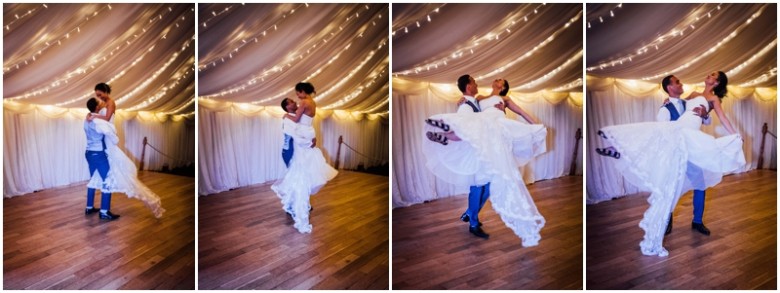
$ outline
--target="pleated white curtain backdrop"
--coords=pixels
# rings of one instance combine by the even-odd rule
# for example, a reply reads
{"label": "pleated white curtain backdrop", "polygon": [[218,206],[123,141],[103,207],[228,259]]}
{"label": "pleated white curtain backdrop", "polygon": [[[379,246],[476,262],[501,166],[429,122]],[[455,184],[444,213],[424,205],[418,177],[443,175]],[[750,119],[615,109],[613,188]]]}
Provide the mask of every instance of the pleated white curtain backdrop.
{"label": "pleated white curtain backdrop", "polygon": [[[249,185],[263,183],[281,178],[284,174],[286,168],[281,157],[283,138],[281,126],[283,113],[281,107],[268,107],[200,100],[198,118],[199,122],[198,157],[199,195],[207,195]],[[361,165],[369,167],[387,164],[389,156],[389,128],[387,116],[374,114],[352,114],[353,112],[318,109],[313,125],[316,129],[317,145],[322,151],[326,159],[331,165],[335,164],[339,136],[343,136],[344,142],[370,158],[366,158],[342,146],[339,169],[354,169]]]}
{"label": "pleated white curtain backdrop", "polygon": [[[87,110],[83,110],[5,102],[3,112],[3,128],[4,138],[3,161],[4,197],[11,197],[30,193],[42,189],[51,188],[89,180],[88,167],[84,154],[86,145],[86,139],[83,129],[83,123]],[[142,112],[128,112],[118,111],[114,117],[120,139],[120,146],[131,159],[140,164],[143,137],[147,137],[148,143],[173,157],[166,157],[147,147],[144,163],[144,170],[160,170],[164,164],[172,168],[194,163],[194,120],[181,118],[183,116],[158,115]]]}
{"label": "pleated white curtain backdrop", "polygon": [[[454,85],[415,82],[394,78],[392,99],[393,105],[393,176],[392,185],[393,207],[407,206],[430,200],[468,193],[468,186],[461,187],[450,184],[436,178],[425,165],[425,154],[422,150],[424,119],[434,114],[455,112],[457,107],[456,102],[462,95]],[[548,130],[547,143],[548,152],[533,160],[523,168],[522,172],[526,183],[565,176],[569,174],[573,154],[575,150],[576,132],[578,128],[582,128],[582,93],[554,93],[545,91],[531,94],[509,94],[515,102],[546,126]],[[575,174],[582,175],[582,140],[577,145],[577,161]],[[511,113],[510,118],[525,121]],[[481,88],[480,92],[490,91]]]}
{"label": "pleated white curtain backdrop", "polygon": [[[589,77],[587,81],[587,146],[586,155],[588,159],[586,182],[587,203],[591,204],[643,191],[625,181],[608,158],[598,155],[594,149],[605,145],[596,132],[602,127],[619,124],[655,121],[658,110],[667,96],[659,84],[608,78]],[[748,88],[728,87],[729,93],[723,100],[723,110],[743,137],[744,141],[743,149],[748,163],[736,173],[752,170],[757,168],[761,139],[761,130],[764,123],[768,124],[769,131],[776,133],[777,121],[776,88]],[[768,134],[764,151],[764,168],[777,169],[777,140]],[[703,131],[716,137],[726,133],[716,115],[712,114],[712,125],[702,127]],[[683,97],[694,90],[701,91],[701,87],[695,89],[687,87]]]}

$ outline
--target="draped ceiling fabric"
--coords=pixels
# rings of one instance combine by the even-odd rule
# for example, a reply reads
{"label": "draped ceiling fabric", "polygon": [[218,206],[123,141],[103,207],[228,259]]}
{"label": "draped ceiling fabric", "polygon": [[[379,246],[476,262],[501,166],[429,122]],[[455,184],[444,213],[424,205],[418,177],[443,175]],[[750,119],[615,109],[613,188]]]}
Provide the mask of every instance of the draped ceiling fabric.
{"label": "draped ceiling fabric", "polygon": [[282,144],[281,120],[284,114],[279,104],[285,97],[297,100],[294,90],[295,84],[302,81],[312,82],[316,90],[317,114],[314,121],[318,144],[329,163],[336,164],[339,136],[343,136],[344,143],[355,148],[359,154],[342,145],[339,168],[354,169],[360,165],[368,167],[386,164],[389,159],[389,59],[388,24],[389,8],[387,4],[318,4],[289,3],[285,4],[199,4],[199,103],[199,194],[206,195],[239,187],[266,182],[283,176],[285,168],[280,156]]}
{"label": "draped ceiling fabric", "polygon": [[129,156],[139,164],[143,137],[148,137],[148,143],[164,152],[168,157],[146,148],[145,169],[158,170],[166,166],[172,168],[194,163],[194,70],[194,4],[111,4],[3,4],[3,34],[4,196],[8,197],[87,180],[88,170],[84,155],[86,141],[83,131],[83,121],[86,114],[86,101],[94,95],[94,85],[100,82],[110,83],[117,106],[115,122],[121,139],[121,146]]}
{"label": "draped ceiling fabric", "polygon": [[[574,153],[577,157],[575,174],[582,174],[582,141],[576,143],[576,130],[582,127],[582,4],[432,4],[393,4],[393,45],[393,173],[392,190],[394,207],[406,206],[434,199],[468,193],[468,187],[458,187],[439,180],[427,169],[421,147],[424,136],[422,132],[424,119],[433,114],[456,112],[456,102],[462,95],[456,87],[456,79],[463,74],[471,74],[480,86],[480,93],[488,95],[490,83],[497,78],[506,78],[510,84],[510,97],[548,128],[547,152],[522,169],[526,183],[568,175]],[[523,120],[510,113],[509,118]]]}
{"label": "draped ceiling fabric", "polygon": [[[624,181],[609,159],[595,154],[595,148],[603,144],[595,131],[608,125],[652,121],[667,95],[659,85],[664,76],[672,73],[683,82],[686,96],[693,91],[702,91],[704,76],[718,69],[727,73],[729,80],[728,94],[723,100],[724,111],[744,138],[744,151],[748,164],[737,172],[743,172],[757,168],[761,141],[761,128],[765,122],[770,132],[776,133],[777,118],[776,105],[777,98],[776,75],[777,69],[776,4],[621,4],[587,4],[587,88],[588,130],[586,139],[590,142],[587,151],[587,203],[594,203],[642,191]],[[767,135],[762,168],[777,169],[777,139]],[[726,133],[715,116],[711,125],[702,127],[704,132],[717,136]]]}

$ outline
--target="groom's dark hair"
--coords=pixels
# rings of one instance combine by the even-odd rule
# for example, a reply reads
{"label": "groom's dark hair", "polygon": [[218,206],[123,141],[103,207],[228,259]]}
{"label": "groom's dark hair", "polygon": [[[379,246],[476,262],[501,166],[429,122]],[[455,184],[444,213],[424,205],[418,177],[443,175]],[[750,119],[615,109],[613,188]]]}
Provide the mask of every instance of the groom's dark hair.
{"label": "groom's dark hair", "polygon": [[667,87],[671,82],[671,78],[675,76],[673,75],[669,75],[665,77],[664,78],[662,81],[662,87],[664,91],[668,94],[669,94],[668,89],[667,91]]}
{"label": "groom's dark hair", "polygon": [[288,104],[289,104],[290,100],[289,98],[284,98],[281,102],[281,106],[283,110],[287,113],[289,112],[287,108]]}
{"label": "groom's dark hair", "polygon": [[87,107],[90,113],[94,113],[97,108],[98,104],[98,102],[96,98],[90,98],[87,102]]}
{"label": "groom's dark hair", "polygon": [[459,77],[457,81],[458,89],[463,93],[465,93],[467,85],[470,83],[470,75],[466,74]]}

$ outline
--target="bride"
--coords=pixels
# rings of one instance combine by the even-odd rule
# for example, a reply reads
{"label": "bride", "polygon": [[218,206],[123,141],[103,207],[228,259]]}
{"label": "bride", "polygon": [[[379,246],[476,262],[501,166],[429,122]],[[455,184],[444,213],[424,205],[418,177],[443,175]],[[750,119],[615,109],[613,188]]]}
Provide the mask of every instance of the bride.
{"label": "bride", "polygon": [[[281,200],[284,210],[291,215],[295,222],[294,227],[301,233],[311,233],[313,226],[309,223],[310,201],[310,196],[318,192],[320,188],[336,176],[338,172],[327,163],[321,151],[312,144],[315,134],[312,122],[316,112],[316,104],[311,95],[315,93],[313,85],[307,82],[300,82],[295,87],[296,94],[302,104],[291,114],[293,107],[288,107],[289,101],[283,101],[283,109],[289,113],[284,116],[285,132],[293,137],[294,151],[288,169],[283,178],[274,183],[271,188]],[[292,127],[286,126],[293,123],[297,123]]]}
{"label": "bride", "polygon": [[[642,254],[649,255],[667,256],[668,252],[662,245],[665,230],[669,217],[681,195],[691,189],[703,190],[719,183],[724,173],[733,172],[746,164],[742,147],[743,141],[723,111],[721,101],[727,92],[728,79],[725,73],[718,71],[707,75],[704,81],[705,87],[702,93],[693,92],[687,99],[685,112],[674,122],[651,122],[606,126],[597,133],[612,145],[606,148],[596,149],[598,154],[615,158],[618,170],[629,182],[651,192],[648,201],[650,205],[639,225],[645,232],[644,238],[640,244]],[[729,135],[715,138],[701,131],[702,120],[693,110],[701,106],[708,111],[714,110]],[[704,180],[691,180],[686,178],[687,163],[699,166],[704,172]]]}
{"label": "bride", "polygon": [[94,189],[99,190],[103,193],[113,193],[118,192],[126,194],[128,197],[138,199],[142,201],[149,207],[156,218],[160,218],[165,211],[161,206],[161,201],[159,197],[137,178],[137,172],[135,164],[123,152],[118,146],[119,141],[114,123],[115,102],[110,96],[111,89],[106,83],[101,83],[95,86],[95,92],[100,102],[96,110],[98,112],[92,111],[87,116],[87,120],[95,124],[95,129],[100,133],[105,135],[106,153],[109,164],[109,171],[105,182],[96,171],[92,176],[87,186]]}
{"label": "bride", "polygon": [[[530,123],[536,122],[508,97],[509,83],[502,79],[497,79],[492,84],[492,93],[488,96],[477,96],[482,112],[474,113],[455,113],[435,115],[426,120],[427,140],[423,144],[423,149],[426,154],[427,166],[435,176],[449,183],[459,186],[483,185],[489,182],[491,193],[490,199],[494,210],[499,214],[503,222],[521,238],[523,247],[536,246],[541,237],[539,233],[545,222],[544,218],[538,211],[523,181],[519,168],[536,156],[546,151],[546,128],[540,124],[526,124],[516,120],[506,118],[504,110],[508,108],[523,117]],[[492,105],[501,104],[501,109]],[[465,143],[448,143],[452,141]]]}

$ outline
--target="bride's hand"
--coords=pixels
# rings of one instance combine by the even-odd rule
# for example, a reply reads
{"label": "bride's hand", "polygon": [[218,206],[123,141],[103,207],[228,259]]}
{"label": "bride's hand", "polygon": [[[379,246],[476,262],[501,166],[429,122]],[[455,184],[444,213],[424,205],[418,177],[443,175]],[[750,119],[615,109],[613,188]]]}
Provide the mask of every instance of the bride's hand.
{"label": "bride's hand", "polygon": [[87,113],[87,115],[86,120],[88,121],[92,121],[94,119],[94,115],[93,117],[92,113]]}
{"label": "bride's hand", "polygon": [[465,97],[462,97],[458,100],[457,105],[458,107],[465,103],[467,100],[466,101]]}

